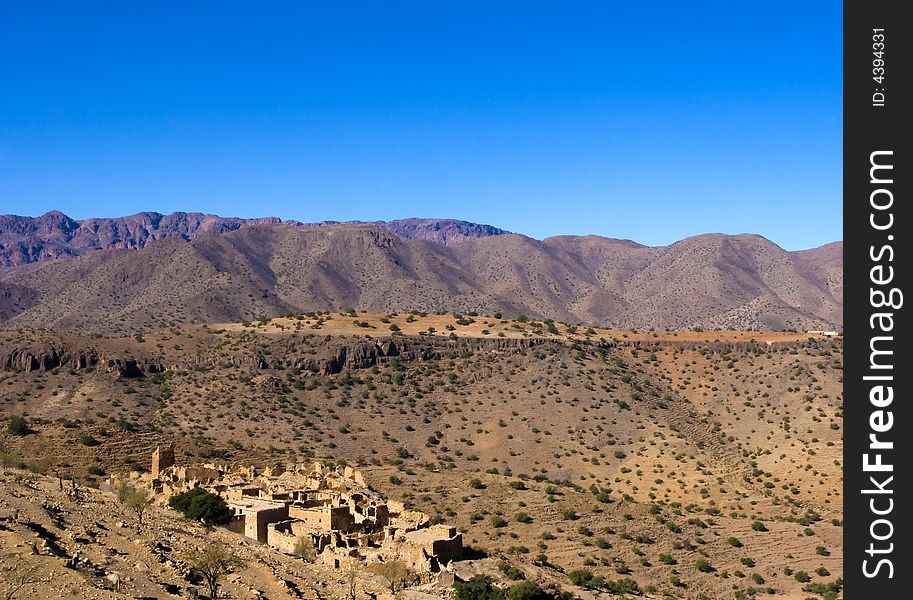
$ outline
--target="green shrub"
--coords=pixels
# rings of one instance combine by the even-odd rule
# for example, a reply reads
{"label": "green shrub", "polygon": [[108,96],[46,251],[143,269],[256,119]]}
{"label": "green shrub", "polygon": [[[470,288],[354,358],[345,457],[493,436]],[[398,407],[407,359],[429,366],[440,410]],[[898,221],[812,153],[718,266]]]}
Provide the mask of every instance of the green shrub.
{"label": "green shrub", "polygon": [[23,416],[14,415],[11,416],[7,426],[8,433],[15,436],[22,436],[27,435],[31,431],[26,420]]}
{"label": "green shrub", "polygon": [[506,576],[510,580],[516,581],[526,579],[523,571],[506,561],[500,562],[498,567],[500,572]]}
{"label": "green shrub", "polygon": [[603,581],[601,577],[596,576],[588,569],[579,569],[568,572],[568,577],[573,584],[582,587],[599,587],[599,585]]}
{"label": "green shrub", "polygon": [[504,600],[504,592],[493,585],[493,581],[491,577],[484,575],[476,575],[466,582],[460,582],[458,581],[454,583],[455,595],[455,600]]}
{"label": "green shrub", "polygon": [[224,525],[231,521],[233,515],[225,502],[220,496],[206,491],[201,488],[194,488],[171,497],[168,502],[169,506],[189,519],[196,521],[202,520],[206,525]]}
{"label": "green shrub", "polygon": [[714,570],[707,559],[701,558],[696,561],[695,566],[698,571],[706,573],[712,572]]}
{"label": "green shrub", "polygon": [[627,578],[624,579],[616,580],[606,580],[601,587],[606,591],[612,594],[617,594],[621,595],[626,594],[640,594],[640,589],[638,585],[634,580]]}
{"label": "green shrub", "polygon": [[530,581],[521,581],[508,588],[506,596],[507,600],[546,600],[552,597],[544,592],[537,583]]}
{"label": "green shrub", "polygon": [[843,580],[839,577],[836,581],[825,584],[819,583],[812,583],[805,585],[802,589],[805,591],[820,595],[826,600],[836,600],[843,586]]}
{"label": "green shrub", "polygon": [[92,447],[100,445],[100,442],[92,436],[88,434],[84,434],[79,436],[78,441],[81,444],[88,447]]}

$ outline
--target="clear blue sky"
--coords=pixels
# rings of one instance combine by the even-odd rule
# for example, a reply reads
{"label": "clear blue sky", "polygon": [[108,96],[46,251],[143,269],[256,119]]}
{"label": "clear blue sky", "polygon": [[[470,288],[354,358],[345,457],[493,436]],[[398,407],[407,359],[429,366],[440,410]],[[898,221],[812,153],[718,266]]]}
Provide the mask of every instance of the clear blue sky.
{"label": "clear blue sky", "polygon": [[840,2],[392,2],[66,1],[0,0],[0,213],[37,215],[55,208],[76,218],[184,210],[243,217],[272,215],[304,221],[450,217],[491,224],[539,238],[559,234],[597,234],[657,245],[705,232],[759,233],[792,250],[841,239],[842,21]]}

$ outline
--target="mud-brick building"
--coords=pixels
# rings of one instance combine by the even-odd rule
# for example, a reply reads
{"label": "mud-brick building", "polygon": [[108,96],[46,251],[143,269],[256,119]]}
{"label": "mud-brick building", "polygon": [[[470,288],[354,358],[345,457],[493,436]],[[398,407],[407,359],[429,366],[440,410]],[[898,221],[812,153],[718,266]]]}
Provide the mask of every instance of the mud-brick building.
{"label": "mud-brick building", "polygon": [[441,565],[446,565],[452,561],[462,559],[463,555],[462,535],[453,527],[442,525],[434,525],[429,527],[405,532],[397,532],[393,537],[393,542],[399,542],[397,552],[402,560],[414,570],[421,572],[435,572],[439,570]]}
{"label": "mud-brick building", "polygon": [[272,502],[256,499],[242,498],[229,501],[227,506],[233,511],[234,517],[227,527],[231,530],[263,543],[268,543],[268,524],[286,520],[290,517],[288,507],[285,503]]}
{"label": "mud-brick building", "polygon": [[306,508],[294,505],[289,505],[288,517],[302,521],[309,526],[326,530],[335,530],[347,533],[355,531],[355,517],[348,506],[322,506]]}

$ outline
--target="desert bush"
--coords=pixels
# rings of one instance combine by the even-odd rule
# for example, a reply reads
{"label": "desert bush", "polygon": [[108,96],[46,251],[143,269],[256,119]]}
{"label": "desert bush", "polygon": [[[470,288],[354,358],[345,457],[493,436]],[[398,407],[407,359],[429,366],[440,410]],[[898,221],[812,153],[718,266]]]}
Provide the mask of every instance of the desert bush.
{"label": "desert bush", "polygon": [[504,592],[493,585],[493,581],[491,577],[484,575],[476,575],[464,583],[459,581],[454,583],[455,595],[455,600],[504,600]]}
{"label": "desert bush", "polygon": [[503,561],[498,564],[499,571],[509,579],[515,581],[526,579],[523,571],[506,561]]}
{"label": "desert bush", "polygon": [[9,434],[16,436],[22,436],[27,435],[31,431],[25,418],[25,417],[18,415],[11,416],[7,425],[7,430]]}
{"label": "desert bush", "polygon": [[808,592],[820,595],[826,600],[836,600],[843,586],[843,580],[840,578],[827,584],[819,583],[811,583],[805,586],[801,589]]}
{"label": "desert bush", "polygon": [[699,558],[695,563],[695,567],[698,571],[706,573],[712,572],[714,570],[707,559],[703,558]]}

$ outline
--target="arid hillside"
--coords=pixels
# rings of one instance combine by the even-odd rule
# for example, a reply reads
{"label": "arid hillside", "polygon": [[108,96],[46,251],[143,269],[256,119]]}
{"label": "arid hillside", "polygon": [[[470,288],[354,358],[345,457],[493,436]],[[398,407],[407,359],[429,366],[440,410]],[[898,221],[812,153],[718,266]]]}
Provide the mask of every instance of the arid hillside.
{"label": "arid hillside", "polygon": [[[796,330],[840,330],[842,323],[842,243],[791,254],[758,235],[707,235],[690,238],[662,248],[593,236],[551,238],[541,241],[489,227],[460,222],[411,220],[381,224],[222,223],[201,216],[195,227],[166,235],[161,227],[129,243],[95,240],[70,259],[19,261],[0,275],[0,325],[12,329],[59,329],[124,334],[195,322],[241,321],[315,310],[419,311],[444,314],[474,312],[528,317],[610,327]],[[73,240],[85,240],[86,221],[71,232]],[[52,251],[50,257],[67,256],[71,249]],[[16,246],[5,240],[7,255]],[[58,231],[46,243],[57,244]]]}
{"label": "arid hillside", "polygon": [[[109,249],[136,249],[160,239],[177,238],[187,241],[205,233],[224,233],[259,224],[276,224],[284,222],[276,217],[248,219],[207,214],[178,212],[166,215],[154,212],[146,212],[124,217],[75,220],[56,210],[37,217],[26,217],[14,215],[0,215],[0,268],[43,262],[82,255],[93,251]],[[412,219],[373,222],[373,224],[391,231],[404,240],[421,239],[447,245],[471,239],[509,233],[491,226],[450,219]],[[328,223],[305,224],[295,221],[283,221],[289,225],[303,227],[316,227],[332,225]]]}
{"label": "arid hillside", "polygon": [[718,598],[776,597],[803,598],[834,588],[841,573],[841,338],[771,332],[608,330],[490,316],[321,312],[247,323],[184,325],[117,338],[46,332],[3,332],[0,338],[0,412],[26,416],[28,432],[0,434],[3,463],[73,478],[85,485],[96,485],[111,474],[146,468],[153,446],[174,439],[180,463],[218,459],[270,465],[319,458],[359,465],[379,490],[460,529],[479,560],[467,563],[502,580],[509,571],[497,569],[505,561],[536,581],[561,585],[581,598],[596,598],[579,576],[581,569],[608,580],[631,579],[647,597]]}

